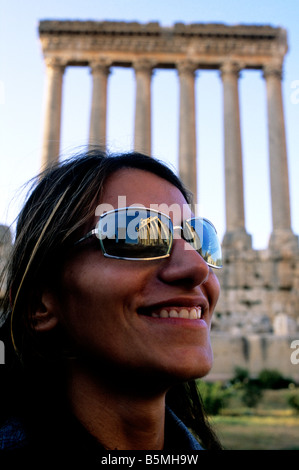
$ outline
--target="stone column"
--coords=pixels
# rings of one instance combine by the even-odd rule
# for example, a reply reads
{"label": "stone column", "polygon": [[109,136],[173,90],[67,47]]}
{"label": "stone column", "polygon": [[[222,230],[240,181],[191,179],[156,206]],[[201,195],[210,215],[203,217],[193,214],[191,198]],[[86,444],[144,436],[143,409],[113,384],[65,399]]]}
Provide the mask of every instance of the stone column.
{"label": "stone column", "polygon": [[245,226],[244,201],[243,174],[242,151],[240,124],[239,95],[238,82],[240,67],[236,64],[228,62],[221,66],[221,74],[223,86],[223,102],[224,124],[224,146],[225,168],[225,188],[226,210],[226,232],[223,241],[223,245],[229,247],[233,247],[242,249],[251,247],[251,237],[246,233]]}
{"label": "stone column", "polygon": [[291,227],[289,184],[286,141],[281,84],[282,72],[282,65],[272,64],[264,66],[264,77],[266,82],[267,98],[268,126],[269,157],[270,163],[271,198],[272,202],[272,223],[273,227],[269,247],[278,250],[290,244],[290,249],[299,247],[297,238],[293,233]]}
{"label": "stone column", "polygon": [[135,150],[146,154],[150,156],[151,154],[151,80],[153,65],[151,62],[145,59],[136,61],[133,65],[135,70],[136,84],[135,121],[134,137],[135,141],[134,146]]}
{"label": "stone column", "polygon": [[65,65],[61,63],[59,59],[46,59],[46,94],[45,107],[44,130],[43,137],[42,160],[42,169],[44,169],[52,163],[59,160],[60,142],[61,120],[62,85],[63,76]]}
{"label": "stone column", "polygon": [[106,146],[106,129],[107,107],[107,81],[109,73],[109,67],[106,61],[91,62],[91,71],[93,80],[92,95],[91,114],[90,118],[89,141],[90,148],[94,145],[99,145],[105,148]]}
{"label": "stone column", "polygon": [[179,76],[180,90],[180,103],[179,126],[179,173],[182,180],[185,185],[193,194],[195,205],[197,202],[197,173],[196,150],[196,128],[195,105],[195,77],[196,65],[189,61],[183,61],[177,64],[177,68]]}

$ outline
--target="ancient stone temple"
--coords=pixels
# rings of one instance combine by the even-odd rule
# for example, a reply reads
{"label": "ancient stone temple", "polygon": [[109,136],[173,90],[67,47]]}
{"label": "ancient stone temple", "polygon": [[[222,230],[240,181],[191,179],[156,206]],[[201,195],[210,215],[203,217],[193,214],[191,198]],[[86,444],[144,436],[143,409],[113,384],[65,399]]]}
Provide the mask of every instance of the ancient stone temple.
{"label": "ancient stone temple", "polygon": [[[151,77],[155,69],[172,69],[177,73],[180,97],[179,114],[179,174],[196,198],[197,192],[196,182],[197,166],[195,99],[195,75],[198,70],[205,69],[219,70],[223,88],[223,105],[226,229],[223,241],[224,268],[218,272],[222,291],[215,315],[212,332],[215,357],[215,365],[211,374],[214,378],[226,378],[232,375],[236,365],[246,368],[254,375],[264,368],[276,369],[299,380],[299,367],[290,362],[292,339],[299,339],[299,255],[298,240],[291,227],[287,155],[281,83],[284,58],[287,51],[287,37],[285,29],[268,26],[208,24],[176,24],[171,27],[163,27],[156,23],[141,24],[137,23],[84,21],[40,21],[39,32],[46,68],[47,91],[42,162],[43,167],[59,157],[61,109],[64,71],[66,67],[85,66],[91,70],[92,90],[92,104],[90,112],[89,143],[106,146],[107,87],[110,71],[114,66],[134,68],[136,84],[134,141],[136,150],[151,154]],[[265,83],[265,99],[267,103],[272,214],[272,231],[268,248],[261,251],[253,250],[250,235],[246,232],[244,210],[243,174],[238,81],[240,72],[246,69],[261,70],[261,78]]]}

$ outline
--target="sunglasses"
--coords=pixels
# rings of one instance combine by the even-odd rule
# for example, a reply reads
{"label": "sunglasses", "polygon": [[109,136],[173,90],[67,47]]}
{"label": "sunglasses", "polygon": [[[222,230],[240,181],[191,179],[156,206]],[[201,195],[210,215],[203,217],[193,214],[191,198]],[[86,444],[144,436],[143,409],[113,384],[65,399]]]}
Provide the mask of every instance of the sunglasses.
{"label": "sunglasses", "polygon": [[[102,214],[94,229],[78,240],[75,246],[92,236],[96,236],[99,240],[102,251],[105,257],[127,260],[137,260],[141,261],[166,258],[170,256],[174,238],[180,238],[189,243],[184,248],[197,251],[209,266],[216,268],[222,268],[222,260],[221,247],[216,230],[212,223],[205,218],[195,217],[183,221],[182,226],[173,226],[171,219],[167,215],[155,210],[142,207],[128,207],[110,211]],[[176,236],[175,231],[179,231],[179,237]]]}

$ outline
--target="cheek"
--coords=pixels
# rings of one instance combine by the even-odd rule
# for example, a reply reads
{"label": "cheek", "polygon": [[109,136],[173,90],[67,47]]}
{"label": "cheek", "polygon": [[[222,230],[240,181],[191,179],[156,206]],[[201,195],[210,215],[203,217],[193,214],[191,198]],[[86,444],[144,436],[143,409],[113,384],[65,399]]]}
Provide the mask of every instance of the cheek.
{"label": "cheek", "polygon": [[211,267],[210,270],[210,274],[207,282],[206,283],[205,287],[208,299],[209,300],[210,310],[213,311],[218,301],[220,294],[220,284],[218,278],[212,269]]}
{"label": "cheek", "polygon": [[69,273],[64,278],[64,289],[61,313],[61,322],[66,333],[67,343],[72,355],[76,356],[85,357],[100,364],[121,365],[134,360],[135,350],[132,354],[134,339],[133,333],[136,317],[136,301],[139,297],[139,292],[143,285],[141,273],[139,277],[125,266],[120,266],[117,270],[101,266],[101,270],[89,268],[88,273],[82,269],[79,275]]}
{"label": "cheek", "polygon": [[133,310],[136,297],[138,294],[138,286],[142,285],[141,279],[137,275],[135,270],[131,272],[126,266],[114,266],[109,259],[111,265],[107,266],[105,262],[101,263],[90,263],[88,267],[81,266],[79,270],[71,268],[67,269],[64,274],[62,283],[60,317],[62,323],[70,335],[77,341],[87,341],[93,338],[98,341],[104,341],[125,325],[126,317],[126,312]]}

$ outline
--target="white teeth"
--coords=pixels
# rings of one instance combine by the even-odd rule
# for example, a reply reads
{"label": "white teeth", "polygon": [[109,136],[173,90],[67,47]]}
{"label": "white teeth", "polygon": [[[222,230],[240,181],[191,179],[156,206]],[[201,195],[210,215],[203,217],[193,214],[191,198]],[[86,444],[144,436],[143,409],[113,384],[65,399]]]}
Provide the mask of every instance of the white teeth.
{"label": "white teeth", "polygon": [[169,317],[173,318],[177,318],[179,315],[177,311],[173,309],[171,311],[170,309],[169,316]]}
{"label": "white teeth", "polygon": [[159,312],[161,313],[157,315],[160,317],[163,318],[168,318],[169,315],[168,314],[167,310],[163,309]]}
{"label": "white teeth", "polygon": [[181,309],[179,312],[179,318],[189,318],[189,311],[186,309]]}
{"label": "white teeth", "polygon": [[190,315],[190,319],[196,319],[197,317],[197,313],[198,313],[197,309],[193,308],[192,310],[191,308]]}
{"label": "white teeth", "polygon": [[174,318],[195,319],[200,319],[201,317],[201,307],[194,307],[190,309],[188,308],[172,308],[168,311],[165,307],[159,311],[152,312],[151,316],[157,318]]}

